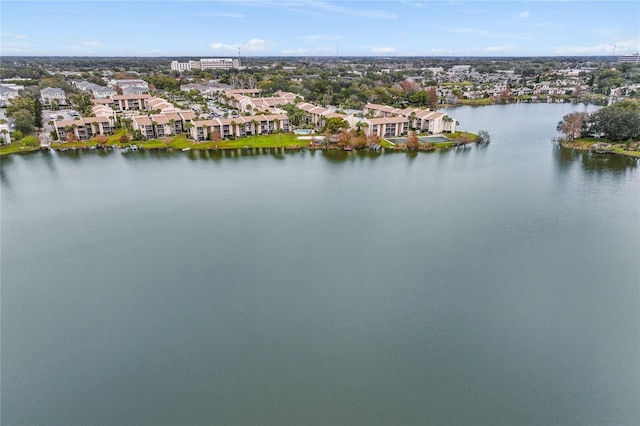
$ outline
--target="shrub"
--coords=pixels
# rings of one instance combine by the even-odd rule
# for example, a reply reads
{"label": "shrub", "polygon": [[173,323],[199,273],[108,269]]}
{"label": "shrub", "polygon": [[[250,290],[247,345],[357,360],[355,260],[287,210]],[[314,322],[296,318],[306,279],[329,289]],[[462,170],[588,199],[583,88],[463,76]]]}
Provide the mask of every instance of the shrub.
{"label": "shrub", "polygon": [[25,145],[32,146],[39,146],[40,144],[39,140],[36,137],[32,136],[28,136],[22,139],[22,143]]}

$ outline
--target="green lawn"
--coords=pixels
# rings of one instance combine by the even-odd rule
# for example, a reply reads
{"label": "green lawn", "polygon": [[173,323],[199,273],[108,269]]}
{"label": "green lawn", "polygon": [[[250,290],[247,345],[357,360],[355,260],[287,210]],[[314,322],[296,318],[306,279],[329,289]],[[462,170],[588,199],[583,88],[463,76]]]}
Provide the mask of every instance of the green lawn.
{"label": "green lawn", "polygon": [[0,156],[23,152],[30,152],[37,151],[41,148],[38,146],[33,146],[24,144],[20,142],[13,142],[13,143],[0,146]]}

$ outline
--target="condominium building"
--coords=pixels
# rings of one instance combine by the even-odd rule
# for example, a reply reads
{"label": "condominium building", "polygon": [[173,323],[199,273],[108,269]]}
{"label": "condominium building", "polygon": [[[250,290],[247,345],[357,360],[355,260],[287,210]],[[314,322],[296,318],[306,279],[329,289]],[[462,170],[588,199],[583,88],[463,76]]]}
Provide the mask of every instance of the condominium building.
{"label": "condominium building", "polygon": [[289,119],[287,115],[283,114],[275,114],[271,115],[265,115],[243,116],[232,118],[218,118],[210,120],[193,121],[190,130],[191,137],[195,140],[200,141],[208,140],[214,135],[220,138],[239,137],[272,133],[277,130],[288,132],[290,129]]}
{"label": "condominium building", "polygon": [[43,105],[51,105],[53,101],[59,105],[63,105],[67,104],[65,91],[59,88],[54,88],[48,87],[40,90],[41,100]]}
{"label": "condominium building", "polygon": [[637,54],[619,56],[618,58],[618,62],[626,62],[631,63],[640,64],[640,53],[635,53]]}
{"label": "condominium building", "polygon": [[188,71],[192,69],[202,69],[200,70],[215,69],[225,70],[234,69],[240,69],[241,67],[240,58],[203,58],[199,60],[191,60],[187,62],[180,62],[176,60],[171,62],[171,71]]}

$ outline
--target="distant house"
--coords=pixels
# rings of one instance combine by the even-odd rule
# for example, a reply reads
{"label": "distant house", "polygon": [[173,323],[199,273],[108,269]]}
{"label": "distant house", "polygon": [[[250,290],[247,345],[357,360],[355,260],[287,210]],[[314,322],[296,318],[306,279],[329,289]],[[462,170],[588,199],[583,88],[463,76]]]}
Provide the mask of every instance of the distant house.
{"label": "distant house", "polygon": [[66,105],[67,103],[66,96],[64,90],[59,88],[55,88],[47,87],[40,91],[41,100],[43,105],[50,106],[54,101],[58,105]]}
{"label": "distant house", "polygon": [[11,143],[10,130],[8,126],[8,124],[4,123],[0,125],[0,144],[7,144]]}
{"label": "distant house", "polygon": [[0,87],[0,107],[6,107],[9,103],[10,100],[15,98],[19,96],[19,92],[24,86],[19,86],[2,84]]}
{"label": "distant house", "polygon": [[144,94],[149,92],[149,86],[147,82],[137,79],[132,80],[115,80],[110,82],[109,85],[123,95],[139,95]]}
{"label": "distant house", "polygon": [[83,91],[91,93],[94,98],[104,99],[105,98],[109,98],[117,94],[116,90],[90,82],[86,81],[74,82],[76,87]]}

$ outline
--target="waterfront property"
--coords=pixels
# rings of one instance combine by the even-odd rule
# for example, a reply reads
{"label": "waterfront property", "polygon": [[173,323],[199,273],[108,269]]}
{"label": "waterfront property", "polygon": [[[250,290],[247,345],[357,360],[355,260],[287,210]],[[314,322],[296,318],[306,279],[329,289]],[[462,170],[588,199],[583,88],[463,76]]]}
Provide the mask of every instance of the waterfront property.
{"label": "waterfront property", "polygon": [[194,120],[190,129],[190,137],[197,141],[234,137],[235,138],[253,135],[269,134],[279,131],[288,132],[290,129],[289,118],[286,114],[262,115],[243,116],[232,118],[218,118],[207,120]]}

